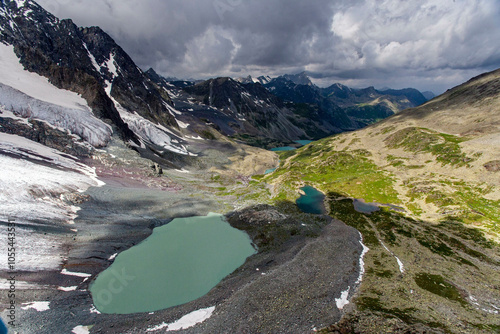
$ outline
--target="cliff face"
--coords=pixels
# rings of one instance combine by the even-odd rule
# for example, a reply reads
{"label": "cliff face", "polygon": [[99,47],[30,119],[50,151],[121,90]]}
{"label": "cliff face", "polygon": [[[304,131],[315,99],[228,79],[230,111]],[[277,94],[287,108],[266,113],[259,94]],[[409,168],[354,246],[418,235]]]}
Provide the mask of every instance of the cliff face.
{"label": "cliff face", "polygon": [[169,113],[167,106],[171,101],[167,93],[161,90],[148,79],[123,50],[103,31],[97,27],[87,28],[79,28],[70,20],[60,20],[32,1],[1,1],[0,6],[0,41],[8,45],[12,45],[23,66],[27,70],[48,78],[51,83],[57,87],[78,93],[85,99],[96,116],[114,125],[118,133],[125,139],[134,139],[135,135],[122,120],[111,98],[113,98],[129,111],[137,113],[147,119],[169,126],[177,126],[174,117]]}

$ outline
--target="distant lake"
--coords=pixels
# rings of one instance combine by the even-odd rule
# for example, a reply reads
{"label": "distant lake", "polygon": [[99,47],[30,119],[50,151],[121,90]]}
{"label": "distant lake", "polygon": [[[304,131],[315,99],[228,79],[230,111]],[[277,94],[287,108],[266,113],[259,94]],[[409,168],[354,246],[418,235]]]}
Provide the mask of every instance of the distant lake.
{"label": "distant lake", "polygon": [[314,141],[308,140],[296,140],[295,142],[303,146],[313,142]]}
{"label": "distant lake", "polygon": [[309,186],[305,186],[300,189],[305,193],[299,197],[296,201],[296,203],[300,210],[306,213],[319,214],[325,213],[325,210],[323,202],[325,197],[325,195],[313,187]]}
{"label": "distant lake", "polygon": [[232,227],[224,220],[222,215],[211,213],[207,216],[177,218],[166,225],[154,229],[152,235],[139,244],[119,254],[111,266],[97,276],[96,280],[91,284],[90,289],[95,306],[100,312],[122,314],[154,311],[186,303],[205,295],[225,277],[243,264],[248,257],[256,252],[248,235],[244,232]]}
{"label": "distant lake", "polygon": [[265,174],[268,174],[273,172],[278,168],[271,168],[273,169],[269,169],[265,170]]}
{"label": "distant lake", "polygon": [[289,146],[283,146],[285,147],[281,147],[271,148],[271,151],[289,151],[294,150],[297,148]]}

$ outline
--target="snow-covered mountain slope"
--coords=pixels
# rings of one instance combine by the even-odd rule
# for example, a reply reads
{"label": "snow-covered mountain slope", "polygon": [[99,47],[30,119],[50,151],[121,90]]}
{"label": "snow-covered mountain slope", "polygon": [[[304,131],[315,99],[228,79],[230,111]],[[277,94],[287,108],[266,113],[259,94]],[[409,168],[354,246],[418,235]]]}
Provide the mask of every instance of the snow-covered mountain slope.
{"label": "snow-covered mountain slope", "polygon": [[[111,98],[115,100],[128,112],[137,114],[155,124],[167,127],[178,128],[175,118],[167,108],[173,105],[167,92],[159,87],[146,76],[119,45],[108,35],[98,27],[79,28],[70,20],[60,20],[46,11],[32,0],[18,1],[5,1],[0,2],[0,41],[9,46],[17,56],[23,68],[30,72],[22,77],[16,76],[3,83],[19,90],[34,98],[59,105],[66,102],[60,95],[55,96],[55,101],[47,101],[38,96],[34,96],[13,83],[13,80],[19,82],[29,81],[31,75],[35,73],[47,78],[53,86],[80,94],[78,102],[73,97],[63,106],[73,108],[75,103],[88,107],[96,117],[114,126],[115,131],[124,139],[138,142],[137,137],[122,119]],[[73,129],[74,133],[83,132]],[[32,80],[34,86],[39,85]]]}
{"label": "snow-covered mountain slope", "polygon": [[56,128],[77,135],[94,147],[104,146],[110,141],[113,131],[133,146],[140,146],[146,149],[151,144],[156,152],[163,150],[186,155],[188,154],[175,118],[176,112],[167,91],[154,82],[140,70],[122,48],[115,43],[113,39],[98,27],[79,28],[69,20],[59,20],[33,1],[6,1],[0,2],[0,104],[17,116],[44,121]]}
{"label": "snow-covered mountain slope", "polygon": [[[135,134],[140,138],[142,145],[146,144],[158,146],[160,148],[168,151],[185,155],[195,155],[187,150],[187,148],[181,143],[185,141],[177,134],[165,127],[159,124],[156,124],[146,119],[137,113],[133,113],[129,112],[118,103],[115,100],[115,105],[120,114],[121,117]],[[184,124],[181,121],[180,124]]]}
{"label": "snow-covered mountain slope", "polygon": [[2,205],[2,211],[0,215],[0,219],[6,219],[10,216],[27,223],[28,222],[39,221],[51,224],[62,221],[71,222],[76,209],[64,200],[64,195],[75,192],[82,192],[91,186],[98,186],[104,184],[97,179],[93,169],[80,162],[74,157],[19,136],[4,133],[0,133],[0,201]]}
{"label": "snow-covered mountain slope", "polygon": [[[0,201],[2,209],[0,213],[0,220],[7,222],[8,218],[16,221],[18,237],[16,247],[18,251],[17,257],[16,270],[26,270],[57,269],[62,261],[60,248],[61,244],[60,239],[55,235],[42,236],[45,231],[56,231],[69,233],[76,232],[72,224],[79,208],[75,204],[78,200],[78,195],[90,187],[104,185],[97,179],[94,169],[82,164],[76,158],[19,136],[4,133],[0,133]],[[0,248],[0,261],[2,265],[1,269],[7,269],[7,258],[6,243],[1,243]],[[1,235],[7,235],[7,224],[0,224],[0,231]]]}
{"label": "snow-covered mountain slope", "polygon": [[88,108],[86,100],[76,93],[67,90],[59,89],[49,82],[48,79],[35,73],[26,71],[20,63],[18,58],[14,52],[13,46],[0,43],[0,81],[4,84],[23,92],[28,95],[36,99],[63,107],[68,108],[72,108],[84,106]]}
{"label": "snow-covered mountain slope", "polygon": [[73,92],[55,87],[45,78],[35,73],[29,72],[24,70],[13,50],[13,47],[0,43],[0,105],[22,117],[33,118],[46,121],[54,127],[65,130],[77,135],[95,147],[105,146],[109,141],[113,132],[110,126],[94,116],[85,99]]}

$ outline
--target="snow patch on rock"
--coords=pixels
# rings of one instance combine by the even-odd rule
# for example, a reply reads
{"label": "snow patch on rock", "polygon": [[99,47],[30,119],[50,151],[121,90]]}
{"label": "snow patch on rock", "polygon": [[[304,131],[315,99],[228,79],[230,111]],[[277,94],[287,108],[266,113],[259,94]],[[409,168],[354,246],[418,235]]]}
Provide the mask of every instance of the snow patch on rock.
{"label": "snow patch on rock", "polygon": [[182,122],[183,121],[177,120],[176,120],[178,124],[180,127],[185,129],[186,128],[190,125],[190,124]]}
{"label": "snow patch on rock", "polygon": [[339,298],[335,298],[336,305],[339,310],[341,310],[348,304],[349,304],[348,296],[349,296],[350,287],[348,287],[348,289],[342,292]]}
{"label": "snow patch on rock", "polygon": [[91,274],[75,272],[71,272],[66,270],[67,269],[62,269],[61,274],[66,275],[80,277],[84,278],[92,276]]}
{"label": "snow patch on rock", "polygon": [[[360,241],[359,241],[362,247],[362,251],[360,255],[359,262],[359,274],[355,284],[356,285],[360,284],[364,275],[365,271],[364,265],[365,265],[364,261],[364,257],[369,250],[369,248],[365,246],[363,242],[363,238],[362,233],[358,232],[360,237]],[[349,286],[346,290],[342,291],[340,296],[339,298],[335,298],[335,302],[338,309],[341,310],[348,304],[349,304],[349,294],[351,287]]]}
{"label": "snow patch on rock", "polygon": [[97,310],[95,306],[93,304],[92,307],[90,309],[90,313],[101,314],[101,312]]}
{"label": "snow patch on rock", "polygon": [[8,109],[23,117],[44,120],[54,126],[68,130],[82,138],[94,146],[105,146],[110,140],[112,133],[111,127],[94,116],[85,99],[73,92],[58,88],[50,83],[47,78],[25,70],[14,52],[13,47],[0,43],[0,99],[0,105],[4,105]]}
{"label": "snow patch on rock", "polygon": [[50,302],[48,301],[39,301],[35,302],[27,303],[22,304],[27,306],[20,307],[24,310],[30,309],[34,309],[39,312],[42,312],[50,309],[50,306],[49,308]]}
{"label": "snow patch on rock", "polygon": [[182,317],[176,321],[172,323],[168,324],[167,323],[163,323],[154,327],[147,329],[148,332],[151,332],[166,328],[166,331],[172,331],[189,328],[210,318],[215,309],[215,306],[210,307],[194,311]]}
{"label": "snow patch on rock", "polygon": [[72,329],[72,333],[77,334],[89,334],[89,326],[84,326],[81,325],[77,326]]}

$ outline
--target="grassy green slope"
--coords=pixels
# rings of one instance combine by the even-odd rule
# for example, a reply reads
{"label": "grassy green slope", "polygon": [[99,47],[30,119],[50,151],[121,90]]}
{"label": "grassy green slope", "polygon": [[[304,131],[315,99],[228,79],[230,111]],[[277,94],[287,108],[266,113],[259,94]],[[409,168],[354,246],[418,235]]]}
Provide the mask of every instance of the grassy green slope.
{"label": "grassy green slope", "polygon": [[[294,200],[299,196],[298,189],[305,184],[311,185],[327,194],[329,214],[358,229],[362,234],[370,250],[366,258],[366,274],[353,308],[349,309],[342,322],[323,331],[366,332],[402,332],[406,330],[431,329],[437,332],[476,332],[481,333],[498,332],[499,307],[500,255],[498,243],[500,232],[500,173],[496,167],[500,157],[500,70],[474,79],[450,91],[419,108],[409,110],[362,130],[343,134],[317,141],[298,150],[280,154],[280,167],[272,174],[257,177],[261,185],[266,184],[273,200]],[[384,210],[371,214],[362,214],[353,209],[352,198],[361,198],[368,202],[389,203],[402,208],[404,212]]]}

